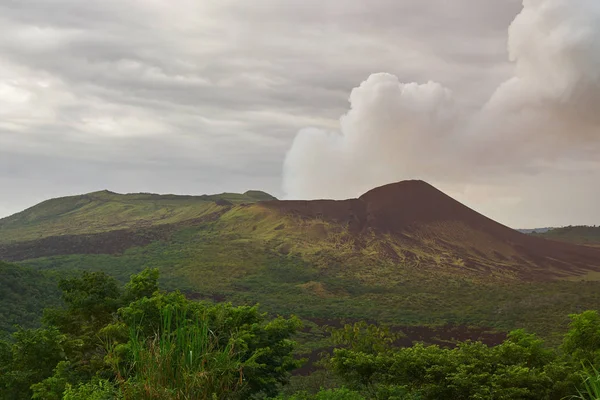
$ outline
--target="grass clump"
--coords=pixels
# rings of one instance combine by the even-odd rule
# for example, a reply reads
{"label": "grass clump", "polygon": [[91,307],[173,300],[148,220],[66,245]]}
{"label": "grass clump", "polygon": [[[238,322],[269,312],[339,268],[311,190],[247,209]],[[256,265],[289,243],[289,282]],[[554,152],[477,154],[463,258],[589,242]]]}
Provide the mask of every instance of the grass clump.
{"label": "grass clump", "polygon": [[583,368],[582,377],[583,375],[582,389],[578,390],[578,395],[570,397],[575,400],[600,400],[600,371],[593,365],[586,366],[584,363]]}
{"label": "grass clump", "polygon": [[[218,337],[210,330],[207,322],[198,318],[190,321],[183,312],[167,307],[161,312],[161,330],[149,338],[141,337],[139,328],[131,329],[129,344],[132,358],[129,371],[120,374],[123,390],[126,398],[137,399],[187,399],[192,400],[225,399],[231,393],[237,392],[244,385],[243,368],[234,338],[231,338],[225,347],[220,347]],[[123,376],[129,376],[125,381]]]}

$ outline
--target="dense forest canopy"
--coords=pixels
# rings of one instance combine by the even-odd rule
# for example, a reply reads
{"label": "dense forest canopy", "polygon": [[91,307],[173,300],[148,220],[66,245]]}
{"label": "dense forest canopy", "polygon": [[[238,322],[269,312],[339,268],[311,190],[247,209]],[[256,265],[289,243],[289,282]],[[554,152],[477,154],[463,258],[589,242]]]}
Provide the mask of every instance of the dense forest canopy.
{"label": "dense forest canopy", "polygon": [[42,311],[44,307],[54,307],[60,305],[60,291],[57,285],[59,278],[55,272],[42,272],[12,264],[0,262],[0,275],[1,279],[0,290],[0,331],[13,331],[17,323],[21,326],[27,328],[38,326]]}
{"label": "dense forest canopy", "polygon": [[360,322],[329,330],[333,352],[323,353],[318,369],[308,376],[292,378],[291,373],[305,362],[294,355],[296,334],[301,328],[300,319],[268,316],[256,306],[233,306],[229,304],[192,301],[180,293],[161,291],[158,285],[158,269],[147,269],[135,275],[122,287],[115,278],[100,272],[85,272],[78,277],[59,280],[63,303],[46,309],[42,327],[29,329],[20,327],[0,344],[0,398],[12,399],[266,399],[531,399],[558,400],[574,394],[589,399],[583,393],[598,383],[599,377],[592,369],[600,364],[600,315],[594,310],[571,316],[570,328],[559,347],[551,348],[535,335],[521,330],[512,331],[503,343],[494,347],[468,341],[448,348],[417,343],[409,347],[397,347],[397,339],[402,335],[386,327]]}

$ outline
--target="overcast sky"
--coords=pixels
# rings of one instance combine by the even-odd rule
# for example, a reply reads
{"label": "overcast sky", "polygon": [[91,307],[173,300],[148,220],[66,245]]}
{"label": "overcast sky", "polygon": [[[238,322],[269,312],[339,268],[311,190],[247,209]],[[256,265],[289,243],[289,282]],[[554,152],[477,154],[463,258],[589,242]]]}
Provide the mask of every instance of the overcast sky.
{"label": "overcast sky", "polygon": [[[283,197],[282,174],[284,160],[298,132],[307,127],[338,131],[340,117],[348,112],[350,92],[373,73],[388,72],[403,82],[436,81],[451,89],[462,110],[479,109],[514,72],[507,53],[507,28],[523,7],[519,0],[117,0],[92,1],[70,0],[0,0],[0,218],[49,198],[106,189],[118,192],[145,192],[195,194],[261,189]],[[440,179],[433,183],[483,213],[515,228],[599,222],[597,179],[595,154],[583,160],[591,164],[580,170],[568,164],[551,172],[527,176],[518,187],[507,185],[500,167],[488,184],[455,186]],[[406,178],[406,171],[398,171],[398,180]]]}

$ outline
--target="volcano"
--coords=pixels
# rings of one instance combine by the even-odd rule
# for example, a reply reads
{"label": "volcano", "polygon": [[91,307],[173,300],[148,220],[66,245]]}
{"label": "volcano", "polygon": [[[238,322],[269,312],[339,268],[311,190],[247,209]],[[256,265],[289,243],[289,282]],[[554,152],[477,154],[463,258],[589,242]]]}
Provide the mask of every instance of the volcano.
{"label": "volcano", "polygon": [[382,186],[369,191],[358,198],[339,201],[333,200],[291,201],[268,201],[259,204],[279,213],[304,219],[318,219],[346,226],[357,237],[368,234],[383,238],[390,238],[398,244],[394,247],[420,248],[449,255],[463,263],[465,268],[485,273],[498,268],[527,280],[540,280],[561,278],[581,275],[600,270],[600,248],[548,240],[524,234],[496,222],[462,204],[424,181],[410,180]]}

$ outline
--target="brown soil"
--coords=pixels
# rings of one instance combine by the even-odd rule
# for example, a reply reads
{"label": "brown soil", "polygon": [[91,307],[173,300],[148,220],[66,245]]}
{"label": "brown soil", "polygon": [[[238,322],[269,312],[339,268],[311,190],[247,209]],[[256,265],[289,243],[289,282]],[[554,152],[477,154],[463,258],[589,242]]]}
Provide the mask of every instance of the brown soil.
{"label": "brown soil", "polygon": [[418,236],[421,240],[427,239],[451,251],[464,261],[465,266],[474,270],[481,269],[482,265],[497,264],[514,265],[507,270],[526,280],[545,280],[584,274],[591,270],[600,270],[600,248],[547,240],[515,231],[484,216],[458,202],[425,182],[413,180],[387,185],[371,190],[358,198],[340,201],[328,200],[300,201],[269,201],[258,204],[285,214],[306,218],[317,218],[346,225],[357,236],[368,231],[393,235],[403,238]]}

